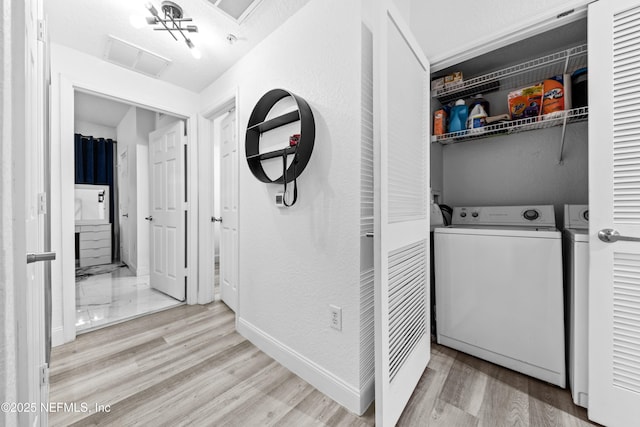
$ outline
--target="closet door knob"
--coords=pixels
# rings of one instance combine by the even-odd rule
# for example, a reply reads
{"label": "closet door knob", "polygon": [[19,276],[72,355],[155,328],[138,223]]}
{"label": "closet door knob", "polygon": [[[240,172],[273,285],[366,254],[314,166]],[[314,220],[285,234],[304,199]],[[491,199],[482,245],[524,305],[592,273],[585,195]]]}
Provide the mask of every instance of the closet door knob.
{"label": "closet door knob", "polygon": [[614,243],[618,241],[640,242],[640,238],[636,237],[626,236],[620,235],[619,232],[613,229],[603,229],[598,232],[598,238],[602,241],[608,243]]}
{"label": "closet door knob", "polygon": [[144,220],[152,221],[153,219],[153,217],[152,216],[148,216],[144,218],[146,219]]}
{"label": "closet door knob", "polygon": [[56,253],[54,252],[44,252],[42,253],[27,253],[26,257],[27,259],[27,263],[41,262],[44,261],[51,261],[56,259]]}
{"label": "closet door knob", "polygon": [[212,216],[211,218],[211,222],[220,222],[220,223],[222,222],[222,218],[221,217],[217,218]]}

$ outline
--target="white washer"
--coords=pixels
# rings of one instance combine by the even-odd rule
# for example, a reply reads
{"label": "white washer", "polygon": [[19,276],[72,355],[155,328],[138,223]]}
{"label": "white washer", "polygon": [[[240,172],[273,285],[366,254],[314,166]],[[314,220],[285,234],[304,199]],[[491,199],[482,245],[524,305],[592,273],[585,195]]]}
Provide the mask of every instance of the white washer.
{"label": "white washer", "polygon": [[561,233],[556,229],[553,206],[507,206],[503,207],[463,207],[454,209],[451,226],[434,230],[435,253],[437,340],[441,344],[560,386],[566,387],[564,336]]}
{"label": "white washer", "polygon": [[567,319],[569,383],[574,403],[583,407],[588,408],[588,272],[589,266],[588,205],[565,205],[564,215],[565,219],[564,239],[565,251],[565,279]]}

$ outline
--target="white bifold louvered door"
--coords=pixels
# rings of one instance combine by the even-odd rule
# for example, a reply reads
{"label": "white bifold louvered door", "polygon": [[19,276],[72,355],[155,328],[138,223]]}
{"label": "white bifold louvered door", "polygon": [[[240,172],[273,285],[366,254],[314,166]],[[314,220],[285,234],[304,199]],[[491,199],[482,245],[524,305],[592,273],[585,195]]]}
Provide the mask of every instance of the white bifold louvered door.
{"label": "white bifold louvered door", "polygon": [[589,6],[589,157],[590,223],[589,322],[589,418],[606,426],[631,426],[640,424],[640,242],[619,240],[607,243],[599,238],[599,232],[606,229],[613,230],[625,237],[640,238],[640,0],[601,0]]}
{"label": "white bifold louvered door", "polygon": [[374,169],[375,188],[374,197],[375,331],[376,364],[375,368],[376,426],[392,426],[396,424],[426,367],[430,357],[429,296],[429,220],[428,215],[429,141],[429,65],[408,27],[390,1],[375,1],[374,28]]}
{"label": "white bifold louvered door", "polygon": [[150,216],[146,217],[151,221],[150,240],[150,286],[183,302],[186,297],[186,241],[185,236],[186,224],[185,175],[184,154],[186,145],[185,124],[181,120],[150,133],[149,137],[150,189]]}

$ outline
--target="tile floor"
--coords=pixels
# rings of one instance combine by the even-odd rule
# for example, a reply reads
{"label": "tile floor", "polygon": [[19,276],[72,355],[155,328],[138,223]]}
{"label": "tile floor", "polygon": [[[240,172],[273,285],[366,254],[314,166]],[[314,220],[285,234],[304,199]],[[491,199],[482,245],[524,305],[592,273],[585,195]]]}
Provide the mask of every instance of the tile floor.
{"label": "tile floor", "polygon": [[182,304],[183,303],[150,287],[149,276],[136,276],[126,267],[120,267],[109,273],[94,275],[76,281],[76,333],[86,332],[101,327]]}

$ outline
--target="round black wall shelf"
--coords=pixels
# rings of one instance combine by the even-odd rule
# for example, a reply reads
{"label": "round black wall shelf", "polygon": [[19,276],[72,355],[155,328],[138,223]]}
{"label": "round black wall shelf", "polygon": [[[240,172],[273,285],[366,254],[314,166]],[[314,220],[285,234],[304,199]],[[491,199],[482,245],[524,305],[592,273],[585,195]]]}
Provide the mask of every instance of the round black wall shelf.
{"label": "round black wall shelf", "polygon": [[[256,178],[265,183],[282,183],[289,182],[293,181],[302,173],[310,159],[314,144],[315,136],[315,125],[312,111],[304,99],[292,93],[282,89],[273,89],[262,96],[252,111],[247,128],[245,146],[246,157],[250,169]],[[286,148],[260,154],[259,148],[260,138],[263,133],[279,127],[300,120],[300,136],[296,145],[291,145]],[[294,155],[293,160],[285,172],[278,179],[272,179],[268,177],[263,168],[261,161],[290,155]],[[266,120],[268,114],[277,102],[286,97],[291,97],[297,105],[297,110]]]}

